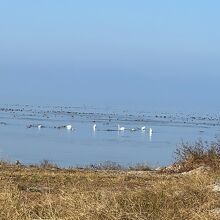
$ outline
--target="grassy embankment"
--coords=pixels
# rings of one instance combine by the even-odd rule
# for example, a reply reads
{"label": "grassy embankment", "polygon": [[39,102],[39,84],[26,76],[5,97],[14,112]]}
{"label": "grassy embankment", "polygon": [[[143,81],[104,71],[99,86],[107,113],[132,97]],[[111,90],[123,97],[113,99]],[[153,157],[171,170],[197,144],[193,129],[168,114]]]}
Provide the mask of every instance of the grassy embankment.
{"label": "grassy embankment", "polygon": [[106,219],[170,219],[220,219],[220,200],[219,196],[220,184],[220,141],[207,146],[203,142],[198,142],[193,145],[183,144],[177,152],[177,162],[173,165],[167,168],[162,168],[156,171],[121,170],[119,169],[113,170],[103,169],[95,167],[91,169],[60,169],[52,165],[47,163],[37,166],[26,166],[12,164],[3,162],[0,163],[0,219],[14,220],[39,219]]}

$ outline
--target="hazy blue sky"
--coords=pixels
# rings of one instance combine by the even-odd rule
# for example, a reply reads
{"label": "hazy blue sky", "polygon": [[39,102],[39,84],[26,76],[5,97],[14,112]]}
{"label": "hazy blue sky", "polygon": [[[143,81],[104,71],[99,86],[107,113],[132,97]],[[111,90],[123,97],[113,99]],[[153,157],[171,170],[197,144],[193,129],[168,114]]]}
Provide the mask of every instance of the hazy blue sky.
{"label": "hazy blue sky", "polygon": [[97,0],[82,0],[78,1],[70,0],[39,0],[35,1],[25,0],[0,1],[0,76],[1,90],[0,97],[1,103],[13,103],[79,105],[109,106],[125,108],[135,108],[148,111],[155,110],[185,111],[204,110],[215,111],[220,109],[220,103],[218,98],[220,75],[220,12],[220,1],[214,0],[186,0],[182,1],[176,0],[148,0],[113,0],[109,1]]}

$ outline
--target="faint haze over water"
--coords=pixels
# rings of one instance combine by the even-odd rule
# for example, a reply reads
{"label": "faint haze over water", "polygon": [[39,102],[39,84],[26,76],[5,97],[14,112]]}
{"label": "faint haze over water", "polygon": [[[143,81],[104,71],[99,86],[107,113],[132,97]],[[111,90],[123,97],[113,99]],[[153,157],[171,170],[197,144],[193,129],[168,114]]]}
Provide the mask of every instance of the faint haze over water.
{"label": "faint haze over water", "polygon": [[160,0],[156,1],[101,1],[96,0],[92,1],[44,1],[11,0],[0,2],[0,84],[1,88],[0,99],[2,104],[7,103],[54,105],[82,106],[83,105],[118,108],[130,110],[160,111],[205,112],[219,112],[220,104],[218,100],[220,75],[220,68],[219,64],[220,56],[220,31],[219,27],[220,18],[219,9],[220,1],[164,1]]}

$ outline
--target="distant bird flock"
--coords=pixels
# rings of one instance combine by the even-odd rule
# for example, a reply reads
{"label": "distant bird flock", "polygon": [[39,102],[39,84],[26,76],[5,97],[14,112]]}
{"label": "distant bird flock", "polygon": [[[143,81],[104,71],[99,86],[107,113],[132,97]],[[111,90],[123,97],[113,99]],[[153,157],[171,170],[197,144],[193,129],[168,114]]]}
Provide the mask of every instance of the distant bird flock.
{"label": "distant bird flock", "polygon": [[[141,130],[143,132],[147,131],[146,126],[143,126],[139,128],[135,128],[127,129],[125,127],[121,127],[118,123],[117,130],[117,131],[122,132],[126,130],[134,131]],[[69,124],[67,125],[55,127],[53,128],[64,129],[64,128],[69,131],[73,131],[75,130],[71,124]],[[27,128],[32,128],[36,127],[40,130],[42,128],[46,128],[41,124],[37,124],[39,125],[28,125]],[[97,125],[94,121],[94,123],[92,127],[93,131],[96,132]],[[150,126],[150,128],[148,130],[150,136],[152,136],[153,130]]]}

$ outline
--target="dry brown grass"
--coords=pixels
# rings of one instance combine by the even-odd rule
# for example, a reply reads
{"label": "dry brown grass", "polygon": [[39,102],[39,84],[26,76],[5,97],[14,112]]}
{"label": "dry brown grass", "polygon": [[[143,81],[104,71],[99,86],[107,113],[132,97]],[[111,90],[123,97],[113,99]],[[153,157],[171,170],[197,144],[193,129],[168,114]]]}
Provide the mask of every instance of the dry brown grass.
{"label": "dry brown grass", "polygon": [[220,180],[220,172],[211,170],[208,172],[199,172],[188,174],[175,174],[159,173],[155,171],[108,171],[61,169],[54,167],[47,166],[41,167],[28,167],[17,165],[12,165],[5,163],[1,163],[0,168],[0,220],[13,220],[17,219],[21,220],[40,219],[90,219],[94,220],[127,219],[167,219],[219,219],[219,216],[213,214],[212,210],[218,207],[219,201],[218,193],[214,192],[209,186]]}

